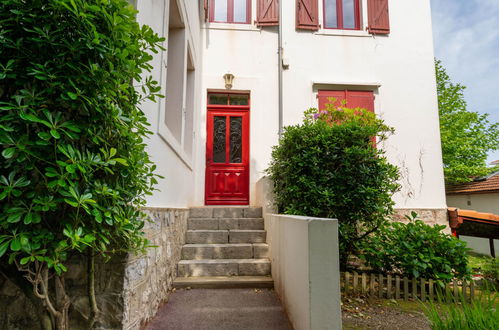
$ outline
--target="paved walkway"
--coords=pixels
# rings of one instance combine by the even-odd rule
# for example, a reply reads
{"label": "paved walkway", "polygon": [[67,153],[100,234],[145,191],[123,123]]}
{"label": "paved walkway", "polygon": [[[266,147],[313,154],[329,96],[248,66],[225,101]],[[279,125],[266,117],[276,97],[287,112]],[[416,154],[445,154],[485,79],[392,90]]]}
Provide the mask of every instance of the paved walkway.
{"label": "paved walkway", "polygon": [[194,289],[190,290],[178,290],[171,295],[168,303],[160,308],[157,315],[147,326],[146,330],[209,330],[245,330],[260,329],[292,330],[291,326],[276,294],[273,290],[265,289]]}

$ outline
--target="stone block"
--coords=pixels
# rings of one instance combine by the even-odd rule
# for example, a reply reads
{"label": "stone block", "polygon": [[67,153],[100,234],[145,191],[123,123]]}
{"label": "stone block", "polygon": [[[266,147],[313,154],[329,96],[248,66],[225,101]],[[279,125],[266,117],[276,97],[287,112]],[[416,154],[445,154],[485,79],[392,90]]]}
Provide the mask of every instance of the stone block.
{"label": "stone block", "polygon": [[213,208],[191,208],[189,211],[189,217],[192,218],[211,218],[213,215]]}
{"label": "stone block", "polygon": [[266,241],[266,232],[263,230],[230,230],[229,233],[229,243],[265,243]]}
{"label": "stone block", "polygon": [[238,267],[238,272],[239,276],[260,276],[269,275],[271,272],[271,262],[267,259],[257,259],[253,260],[246,260],[238,264],[239,268]]}
{"label": "stone block", "polygon": [[238,219],[238,228],[236,229],[247,230],[263,230],[264,228],[264,222],[263,218],[240,218],[242,219]]}
{"label": "stone block", "polygon": [[191,230],[218,230],[219,228],[219,224],[217,219],[207,218],[189,218],[188,221],[188,229]]}
{"label": "stone block", "polygon": [[192,260],[213,259],[214,257],[214,247],[211,243],[210,245],[204,244],[188,244],[183,246],[182,251],[182,259],[188,260]]}
{"label": "stone block", "polygon": [[269,245],[265,243],[257,243],[252,245],[253,247],[253,258],[268,258],[269,256]]}
{"label": "stone block", "polygon": [[238,274],[238,264],[233,260],[181,260],[178,265],[178,277],[197,276],[234,276]]}
{"label": "stone block", "polygon": [[243,208],[214,208],[213,211],[213,217],[218,218],[239,218],[243,217]]}
{"label": "stone block", "polygon": [[222,219],[217,219],[218,221],[218,225],[220,230],[239,229],[239,224],[238,219],[228,218],[220,218]]}
{"label": "stone block", "polygon": [[246,218],[261,218],[262,216],[262,208],[260,207],[248,207],[243,210],[243,216]]}
{"label": "stone block", "polygon": [[253,252],[251,244],[222,244],[218,245],[213,245],[213,259],[249,259],[253,257]]}
{"label": "stone block", "polygon": [[207,244],[228,243],[228,231],[222,230],[189,230],[186,234],[186,244]]}

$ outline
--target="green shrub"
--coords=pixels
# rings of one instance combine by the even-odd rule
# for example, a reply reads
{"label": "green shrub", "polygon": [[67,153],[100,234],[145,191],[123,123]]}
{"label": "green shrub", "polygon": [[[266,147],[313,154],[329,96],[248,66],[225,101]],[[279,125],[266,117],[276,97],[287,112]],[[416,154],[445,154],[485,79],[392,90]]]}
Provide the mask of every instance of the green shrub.
{"label": "green shrub", "polygon": [[366,263],[376,271],[386,273],[393,273],[413,277],[421,277],[444,282],[449,282],[453,277],[461,278],[469,276],[470,272],[468,264],[466,243],[441,231],[446,227],[442,225],[431,226],[417,219],[417,215],[414,211],[411,216],[407,216],[409,223],[389,222],[378,231],[370,235],[367,239],[363,241],[360,256]]}
{"label": "green shrub", "polygon": [[481,295],[470,304],[461,295],[461,303],[458,305],[453,304],[449,305],[430,303],[426,308],[426,315],[430,321],[432,330],[484,330],[499,329],[499,310],[496,305],[499,298],[498,292],[489,292],[487,291],[480,294]]}
{"label": "green shrub", "polygon": [[281,213],[319,217],[334,218],[339,219],[340,255],[342,268],[345,267],[348,256],[356,250],[356,246],[366,234],[376,230],[392,212],[392,195],[398,188],[396,181],[398,177],[398,169],[387,162],[383,150],[374,148],[371,141],[374,136],[384,139],[391,129],[371,113],[364,110],[343,108],[339,111],[329,106],[327,110],[319,113],[314,108],[306,112],[306,118],[303,124],[286,127],[278,146],[273,148],[271,165],[267,171],[274,183],[275,202]]}
{"label": "green shrub", "polygon": [[[143,235],[144,216],[140,210],[146,194],[150,194],[156,181],[153,172],[154,168],[145,149],[145,139],[148,133],[146,118],[138,106],[145,97],[154,100],[160,87],[150,78],[142,79],[141,75],[150,69],[151,51],[156,52],[162,40],[147,26],[140,27],[135,20],[135,10],[124,0],[1,0],[0,5],[0,149],[2,157],[0,164],[0,265],[4,273],[17,274],[17,280],[26,278],[55,320],[57,328],[67,328],[68,298],[65,293],[63,277],[70,256],[89,255],[89,284],[93,281],[93,258],[97,256],[144,249],[148,244]],[[91,311],[95,312],[95,297],[89,294]],[[138,92],[131,83],[135,81],[143,87]],[[54,302],[53,287],[57,292]]]}

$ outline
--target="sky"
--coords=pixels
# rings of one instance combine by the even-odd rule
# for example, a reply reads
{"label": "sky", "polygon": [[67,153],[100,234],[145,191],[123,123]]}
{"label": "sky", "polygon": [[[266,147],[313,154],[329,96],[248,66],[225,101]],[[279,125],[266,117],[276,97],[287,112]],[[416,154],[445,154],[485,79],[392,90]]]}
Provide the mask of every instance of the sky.
{"label": "sky", "polygon": [[[465,98],[468,104],[468,110],[490,114],[490,121],[499,123],[499,0],[431,0],[433,24],[435,55],[443,64],[454,83],[459,83],[467,87],[465,91]],[[488,162],[499,159],[499,151],[489,153]]]}

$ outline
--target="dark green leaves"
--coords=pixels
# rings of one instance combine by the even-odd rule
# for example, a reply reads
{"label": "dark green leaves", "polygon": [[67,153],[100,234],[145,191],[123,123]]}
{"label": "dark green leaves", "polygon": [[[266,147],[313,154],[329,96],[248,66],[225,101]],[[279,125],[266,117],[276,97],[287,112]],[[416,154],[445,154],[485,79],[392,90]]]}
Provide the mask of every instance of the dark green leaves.
{"label": "dark green leaves", "polygon": [[[291,214],[331,218],[338,218],[340,226],[340,250],[343,264],[348,255],[356,250],[356,245],[365,233],[375,229],[392,213],[392,195],[398,188],[396,181],[398,177],[398,169],[388,163],[381,150],[374,149],[370,142],[372,136],[387,133],[391,130],[372,116],[364,119],[353,113],[348,118],[344,118],[342,124],[329,125],[323,121],[306,120],[304,124],[286,127],[278,146],[273,148],[272,159],[268,172],[274,183],[276,204],[280,212]],[[318,110],[312,109],[306,113]]]}
{"label": "dark green leaves", "polygon": [[[139,108],[139,101],[158,97],[159,87],[157,82],[147,76],[152,53],[160,49],[162,40],[147,26],[140,26],[135,20],[135,12],[125,0],[108,0],[105,5],[96,0],[51,0],[41,1],[5,0],[0,2],[0,161],[0,262],[16,261],[28,267],[36,260],[58,273],[65,271],[64,264],[68,254],[77,254],[91,248],[96,255],[117,252],[143,249],[147,244],[142,232],[144,217],[138,209],[144,204],[144,196],[151,193],[155,177],[144,142],[148,133],[146,116]],[[135,90],[132,81],[139,81],[144,90]]]}
{"label": "dark green leaves", "polygon": [[392,273],[413,277],[421,277],[434,279],[441,282],[448,282],[455,277],[461,278],[469,276],[470,270],[467,264],[467,252],[466,243],[442,232],[445,226],[436,225],[431,226],[418,219],[416,212],[411,212],[411,216],[407,216],[408,223],[391,222],[386,224],[378,231],[372,234],[362,242],[360,257],[377,272]]}

